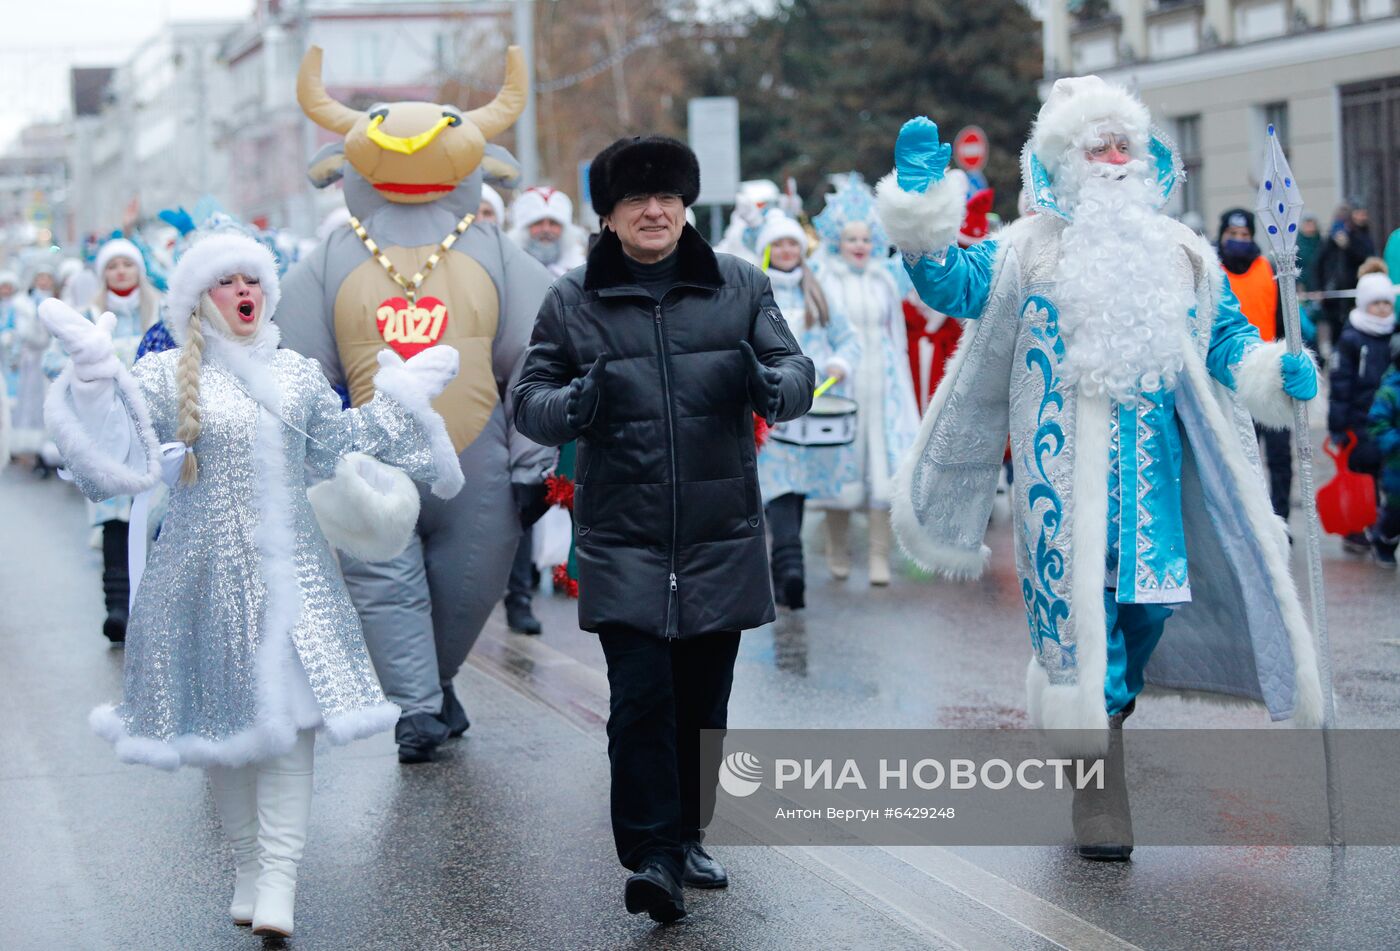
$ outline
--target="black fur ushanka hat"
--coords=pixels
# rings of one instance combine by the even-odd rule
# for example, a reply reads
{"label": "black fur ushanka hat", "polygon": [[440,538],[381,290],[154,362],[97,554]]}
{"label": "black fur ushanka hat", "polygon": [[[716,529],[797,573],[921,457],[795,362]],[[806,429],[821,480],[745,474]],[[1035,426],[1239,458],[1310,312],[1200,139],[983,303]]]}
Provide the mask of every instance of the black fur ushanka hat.
{"label": "black fur ushanka hat", "polygon": [[680,195],[685,206],[691,206],[698,197],[700,189],[700,172],[697,157],[687,145],[677,140],[662,136],[621,138],[601,151],[593,160],[589,169],[589,192],[594,211],[601,216],[609,215],[618,201],[629,195],[669,193]]}

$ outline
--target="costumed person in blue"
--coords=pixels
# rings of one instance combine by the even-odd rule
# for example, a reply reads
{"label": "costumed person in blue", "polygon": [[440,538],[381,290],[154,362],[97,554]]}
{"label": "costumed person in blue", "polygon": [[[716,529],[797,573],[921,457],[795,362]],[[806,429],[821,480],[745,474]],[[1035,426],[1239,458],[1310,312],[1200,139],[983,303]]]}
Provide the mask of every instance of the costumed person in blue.
{"label": "costumed person in blue", "polygon": [[[805,578],[801,531],[806,497],[835,497],[845,483],[859,478],[852,445],[803,445],[784,438],[780,428],[770,432],[758,458],[759,481],[772,541],[771,568],[776,601],[794,610],[805,607]],[[836,378],[831,395],[845,396],[844,385],[861,359],[860,342],[844,315],[829,308],[819,283],[805,262],[806,233],[797,221],[780,212],[770,212],[756,241],[777,303],[792,335],[799,341],[803,353],[814,361],[820,379]]]}
{"label": "costumed person in blue", "polygon": [[963,579],[980,575],[990,551],[982,544],[1008,434],[1016,467],[1013,504],[1017,567],[1034,650],[1027,674],[1029,714],[1037,728],[1092,730],[1094,752],[1109,750],[1106,788],[1075,792],[1075,844],[1085,858],[1123,860],[1132,852],[1132,830],[1122,766],[1120,729],[1145,684],[1189,696],[1263,705],[1272,719],[1317,727],[1323,705],[1314,648],[1290,570],[1288,539],[1265,491],[1252,421],[1288,426],[1292,402],[1317,396],[1317,370],[1308,355],[1289,355],[1283,342],[1264,343],[1242,314],[1210,244],[1160,211],[1183,176],[1171,146],[1152,129],[1148,109],[1125,89],[1092,76],[1056,81],[1023,152],[1023,176],[1037,213],[1008,226],[996,239],[964,250],[955,245],[963,198],[943,178],[949,152],[926,117],[906,122],[896,146],[895,170],[879,184],[880,211],[926,304],[971,322],[922,423],[917,443],[899,473],[893,516],[903,548],[926,568]]}
{"label": "costumed person in blue", "polygon": [[[41,317],[72,359],[49,392],[45,419],[80,489],[93,500],[144,492],[163,480],[171,489],[169,513],[131,607],[121,703],[95,708],[89,722],[122,761],[171,770],[187,765],[205,768],[237,868],[229,917],[264,937],[292,935],[298,869],[308,836],[315,731],[340,745],[393,727],[401,711],[382,692],[329,541],[344,550],[374,549],[381,557],[407,545],[419,510],[411,476],[450,498],[464,482],[442,419],[429,405],[458,373],[458,352],[438,346],[404,360],[390,352],[379,357],[373,400],[347,412],[314,361],[278,347],[279,333],[272,321],[281,294],[274,259],[265,246],[238,232],[214,232],[191,245],[170,276],[168,323],[181,348],[150,356],[127,370],[112,339],[115,315],[107,311],[94,323],[57,299],[43,303]],[[308,490],[311,477],[327,480]]]}
{"label": "costumed person in blue", "polygon": [[867,512],[869,528],[869,583],[878,586],[889,585],[891,537],[889,508],[894,475],[914,439],[919,421],[908,355],[908,340],[901,303],[903,295],[885,263],[890,242],[876,212],[874,193],[858,174],[850,173],[840,183],[812,223],[825,243],[817,274],[830,309],[849,323],[860,339],[860,359],[851,376],[851,390],[858,412],[854,449],[857,477],[844,483],[837,495],[813,500],[813,506],[826,510],[825,525],[829,571],[836,580],[850,575],[849,532],[852,511]]}

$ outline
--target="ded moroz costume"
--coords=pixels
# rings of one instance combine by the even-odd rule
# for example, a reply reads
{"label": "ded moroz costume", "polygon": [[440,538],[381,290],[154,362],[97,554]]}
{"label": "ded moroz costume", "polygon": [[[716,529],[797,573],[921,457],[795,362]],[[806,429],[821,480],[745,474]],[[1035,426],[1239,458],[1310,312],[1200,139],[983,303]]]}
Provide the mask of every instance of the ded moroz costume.
{"label": "ded moroz costume", "polygon": [[[971,322],[923,421],[914,449],[900,470],[894,502],[895,527],[907,552],[926,567],[954,577],[977,577],[989,553],[982,543],[1008,435],[1017,472],[1013,503],[1016,563],[1033,647],[1026,683],[1031,720],[1042,728],[1095,730],[1120,725],[1145,684],[1182,695],[1262,706],[1273,719],[1318,725],[1322,703],[1314,648],[1289,568],[1287,539],[1264,491],[1252,421],[1287,426],[1292,398],[1309,399],[1316,395],[1316,368],[1306,356],[1289,357],[1283,343],[1264,343],[1243,316],[1209,244],[1160,212],[1183,173],[1171,146],[1151,128],[1148,110],[1127,91],[1093,76],[1058,81],[1043,106],[1023,155],[1023,176],[1037,213],[1006,228],[996,239],[964,250],[954,245],[964,197],[942,177],[949,151],[927,118],[906,123],[896,147],[896,169],[879,186],[881,213],[926,304]],[[1076,838],[1085,857],[1124,858],[1132,848],[1124,794],[1119,808],[1076,810]]]}

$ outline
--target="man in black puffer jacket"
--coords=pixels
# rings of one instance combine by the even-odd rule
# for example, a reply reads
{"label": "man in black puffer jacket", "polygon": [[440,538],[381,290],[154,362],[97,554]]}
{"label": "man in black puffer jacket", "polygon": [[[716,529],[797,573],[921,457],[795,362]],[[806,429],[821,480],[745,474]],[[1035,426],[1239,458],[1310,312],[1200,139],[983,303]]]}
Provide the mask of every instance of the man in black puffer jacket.
{"label": "man in black puffer jacket", "polygon": [[669,922],[686,914],[680,884],[722,888],[727,874],[699,844],[713,808],[717,745],[708,744],[701,764],[700,729],[724,729],[740,632],[775,618],[753,433],[753,413],[772,421],[798,418],[811,407],[815,370],[790,333],[761,270],[728,255],[716,255],[683,217],[700,192],[698,161],[687,146],[670,138],[620,139],[597,156],[590,167],[590,197],[605,226],[585,265],[559,278],[544,300],[514,396],[517,429],[545,446],[578,439],[574,508],[581,628],[600,634],[610,681],[609,753],[612,770],[612,819],[619,859],[633,874],[624,892],[628,910]]}

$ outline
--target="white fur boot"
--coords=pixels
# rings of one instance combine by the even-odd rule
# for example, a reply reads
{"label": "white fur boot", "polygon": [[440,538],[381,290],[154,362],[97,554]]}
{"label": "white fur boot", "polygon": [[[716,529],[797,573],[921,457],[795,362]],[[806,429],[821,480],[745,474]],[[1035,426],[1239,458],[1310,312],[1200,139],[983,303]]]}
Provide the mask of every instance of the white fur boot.
{"label": "white fur boot", "polygon": [[232,850],[235,863],[235,886],[229,912],[235,924],[247,927],[253,920],[257,877],[260,872],[256,794],[256,766],[238,768],[212,767],[207,772],[224,832]]}
{"label": "white fur boot", "polygon": [[829,571],[834,579],[843,580],[849,577],[851,566],[849,548],[849,531],[851,511],[838,509],[828,509],[824,521],[827,545],[826,549]]}
{"label": "white fur boot", "polygon": [[257,880],[253,932],[262,936],[292,936],[294,923],[293,912],[298,865],[303,855],[309,821],[313,774],[314,733],[308,730],[300,733],[292,750],[288,754],[257,765],[258,844],[261,850],[261,867]]}

